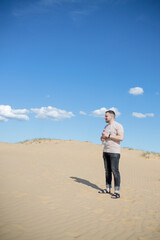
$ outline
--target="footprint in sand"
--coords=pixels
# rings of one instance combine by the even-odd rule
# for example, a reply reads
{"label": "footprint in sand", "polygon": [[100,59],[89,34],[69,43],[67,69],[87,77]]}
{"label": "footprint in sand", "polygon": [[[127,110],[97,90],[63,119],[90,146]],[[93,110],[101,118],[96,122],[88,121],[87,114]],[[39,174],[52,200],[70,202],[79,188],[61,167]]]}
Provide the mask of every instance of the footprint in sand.
{"label": "footprint in sand", "polygon": [[74,232],[70,232],[66,234],[71,237],[78,238],[82,235],[81,234]]}

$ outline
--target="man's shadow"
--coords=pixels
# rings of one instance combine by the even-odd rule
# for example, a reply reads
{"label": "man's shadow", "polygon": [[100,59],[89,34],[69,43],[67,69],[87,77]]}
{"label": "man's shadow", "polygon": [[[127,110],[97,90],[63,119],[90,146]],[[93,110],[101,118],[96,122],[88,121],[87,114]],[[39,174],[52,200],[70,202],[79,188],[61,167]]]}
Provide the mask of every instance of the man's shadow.
{"label": "man's shadow", "polygon": [[87,180],[81,178],[75,177],[69,177],[72,178],[75,182],[83,184],[98,190],[101,190],[101,188],[100,188],[96,185]]}

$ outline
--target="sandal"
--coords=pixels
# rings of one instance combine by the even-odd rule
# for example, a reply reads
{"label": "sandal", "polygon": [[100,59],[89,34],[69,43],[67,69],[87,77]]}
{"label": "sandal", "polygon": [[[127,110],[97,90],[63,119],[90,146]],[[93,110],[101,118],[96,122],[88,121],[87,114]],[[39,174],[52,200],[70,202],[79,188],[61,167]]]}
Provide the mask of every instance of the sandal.
{"label": "sandal", "polygon": [[118,193],[114,193],[111,197],[112,199],[116,199],[120,198],[120,194]]}
{"label": "sandal", "polygon": [[100,189],[102,190],[98,191],[98,193],[103,194],[110,194],[110,192],[106,189]]}

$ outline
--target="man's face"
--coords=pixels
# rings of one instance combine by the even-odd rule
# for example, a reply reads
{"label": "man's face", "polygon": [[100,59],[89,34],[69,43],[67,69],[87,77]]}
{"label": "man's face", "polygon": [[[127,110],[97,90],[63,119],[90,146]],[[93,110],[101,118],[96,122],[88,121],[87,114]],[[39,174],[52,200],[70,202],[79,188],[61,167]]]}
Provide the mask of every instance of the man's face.
{"label": "man's face", "polygon": [[112,115],[112,113],[111,115],[108,111],[105,115],[105,119],[106,123],[109,123],[112,119],[113,118]]}

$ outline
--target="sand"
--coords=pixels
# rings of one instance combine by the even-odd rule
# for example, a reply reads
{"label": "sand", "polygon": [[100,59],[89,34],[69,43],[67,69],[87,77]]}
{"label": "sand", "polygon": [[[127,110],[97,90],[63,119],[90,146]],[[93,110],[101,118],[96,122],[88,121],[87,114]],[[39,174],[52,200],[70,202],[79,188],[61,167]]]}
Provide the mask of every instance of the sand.
{"label": "sand", "polygon": [[0,240],[70,240],[74,239],[85,240],[113,240],[135,239],[139,240],[160,239],[160,155],[145,153],[139,150],[125,149],[121,150],[120,170],[121,174],[121,199],[112,199],[109,194],[99,194],[98,190],[105,187],[104,169],[102,157],[102,152],[103,146],[86,142],[55,140],[36,140],[17,144],[0,143]]}

